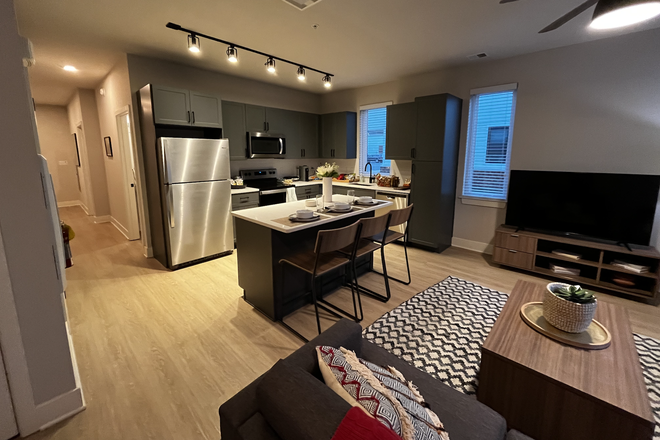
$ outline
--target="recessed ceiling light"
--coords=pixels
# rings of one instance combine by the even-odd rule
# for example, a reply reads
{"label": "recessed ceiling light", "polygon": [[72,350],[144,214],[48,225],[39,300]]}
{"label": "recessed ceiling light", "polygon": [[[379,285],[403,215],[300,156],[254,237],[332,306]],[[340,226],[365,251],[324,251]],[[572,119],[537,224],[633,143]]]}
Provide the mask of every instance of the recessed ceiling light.
{"label": "recessed ceiling light", "polygon": [[78,69],[76,67],[69,65],[65,65],[64,67],[63,65],[63,70],[71,72],[76,72]]}
{"label": "recessed ceiling light", "polygon": [[660,15],[660,2],[656,1],[639,1],[627,2],[601,1],[597,6],[590,27],[596,29],[610,29],[627,26],[645,21]]}

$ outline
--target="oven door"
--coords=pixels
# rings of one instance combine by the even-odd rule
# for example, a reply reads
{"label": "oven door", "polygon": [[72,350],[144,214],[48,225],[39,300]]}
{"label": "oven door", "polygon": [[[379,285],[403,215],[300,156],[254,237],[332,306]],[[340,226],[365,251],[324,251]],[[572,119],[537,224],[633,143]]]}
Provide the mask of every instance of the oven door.
{"label": "oven door", "polygon": [[259,205],[262,206],[272,205],[286,202],[286,188],[272,190],[260,191],[259,200]]}
{"label": "oven door", "polygon": [[284,135],[269,133],[254,132],[249,135],[249,158],[284,158],[286,151],[286,144]]}

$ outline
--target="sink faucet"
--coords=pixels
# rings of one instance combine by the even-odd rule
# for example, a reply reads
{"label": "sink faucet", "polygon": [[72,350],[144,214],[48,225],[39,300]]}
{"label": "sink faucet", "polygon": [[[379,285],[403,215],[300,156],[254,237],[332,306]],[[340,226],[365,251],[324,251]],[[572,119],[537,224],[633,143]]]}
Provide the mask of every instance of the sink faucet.
{"label": "sink faucet", "polygon": [[373,183],[372,170],[372,164],[369,162],[366,163],[364,171],[368,170],[367,169],[368,166],[369,168],[370,173],[369,178],[369,183]]}

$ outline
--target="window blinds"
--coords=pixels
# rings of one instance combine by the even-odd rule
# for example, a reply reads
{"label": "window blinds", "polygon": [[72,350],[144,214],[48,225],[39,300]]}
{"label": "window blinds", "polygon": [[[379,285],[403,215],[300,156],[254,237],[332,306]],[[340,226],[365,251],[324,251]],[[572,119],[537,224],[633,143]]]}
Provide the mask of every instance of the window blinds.
{"label": "window blinds", "polygon": [[386,175],[390,175],[390,161],[385,159],[386,137],[386,122],[387,108],[383,107],[364,109],[360,110],[360,155],[359,153],[360,172],[364,172],[364,168],[369,161],[372,164],[373,174],[379,173]]}
{"label": "window blinds", "polygon": [[468,197],[505,200],[507,196],[514,114],[515,110],[516,89],[511,90],[480,93],[472,93],[470,104],[463,195]]}

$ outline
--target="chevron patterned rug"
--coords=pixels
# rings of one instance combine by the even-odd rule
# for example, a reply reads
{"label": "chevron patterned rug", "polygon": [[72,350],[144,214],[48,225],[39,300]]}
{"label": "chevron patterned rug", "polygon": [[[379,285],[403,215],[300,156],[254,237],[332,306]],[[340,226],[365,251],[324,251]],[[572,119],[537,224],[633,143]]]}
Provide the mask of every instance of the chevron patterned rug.
{"label": "chevron patterned rug", "polygon": [[[448,277],[443,281],[418,294],[383,316],[363,331],[363,337],[382,347],[451,387],[466,394],[475,394],[478,386],[477,378],[480,364],[480,349],[509,295],[454,277]],[[655,440],[660,440],[660,341],[649,337],[635,334],[634,338],[656,420]]]}

